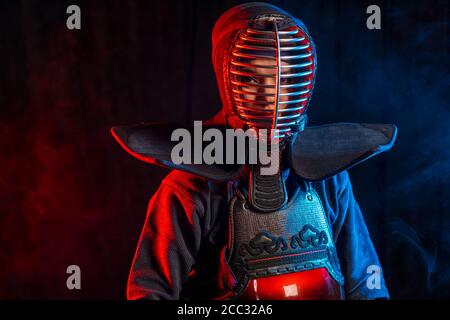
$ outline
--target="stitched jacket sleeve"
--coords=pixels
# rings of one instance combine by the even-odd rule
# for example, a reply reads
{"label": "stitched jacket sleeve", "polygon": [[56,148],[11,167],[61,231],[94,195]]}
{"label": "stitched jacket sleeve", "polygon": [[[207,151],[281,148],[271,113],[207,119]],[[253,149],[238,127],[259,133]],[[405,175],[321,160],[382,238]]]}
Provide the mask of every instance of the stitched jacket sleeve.
{"label": "stitched jacket sleeve", "polygon": [[161,185],[159,189],[153,196],[150,201],[146,218],[130,271],[127,288],[127,299],[149,299],[153,300],[168,299],[178,299],[184,283],[194,263],[195,256],[199,249],[201,240],[201,230],[202,206],[197,203],[192,195],[171,180],[166,178]]}
{"label": "stitched jacket sleeve", "polygon": [[389,295],[385,283],[381,266],[360,208],[354,196],[351,183],[347,172],[343,172],[336,181],[339,185],[334,189],[337,190],[337,216],[333,225],[333,229],[336,237],[336,244],[345,280],[346,299],[378,299],[383,298],[388,299]]}

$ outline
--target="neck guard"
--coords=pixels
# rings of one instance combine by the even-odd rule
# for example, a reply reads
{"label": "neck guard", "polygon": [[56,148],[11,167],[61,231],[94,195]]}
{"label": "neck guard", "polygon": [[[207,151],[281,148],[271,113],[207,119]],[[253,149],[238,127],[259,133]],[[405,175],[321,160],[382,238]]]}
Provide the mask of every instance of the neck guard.
{"label": "neck guard", "polygon": [[[319,181],[335,175],[380,153],[387,151],[393,146],[398,129],[393,125],[384,124],[334,123],[320,126],[307,127],[293,138],[286,150],[288,163],[300,178],[306,181]],[[215,182],[222,182],[236,179],[244,168],[245,164],[176,164],[171,159],[172,148],[179,142],[170,141],[174,129],[182,128],[188,130],[194,137],[194,127],[185,127],[174,124],[160,124],[143,124],[131,126],[119,126],[111,128],[111,133],[120,145],[132,156],[142,161],[172,169],[184,171]],[[226,127],[217,127],[218,130],[224,131]]]}

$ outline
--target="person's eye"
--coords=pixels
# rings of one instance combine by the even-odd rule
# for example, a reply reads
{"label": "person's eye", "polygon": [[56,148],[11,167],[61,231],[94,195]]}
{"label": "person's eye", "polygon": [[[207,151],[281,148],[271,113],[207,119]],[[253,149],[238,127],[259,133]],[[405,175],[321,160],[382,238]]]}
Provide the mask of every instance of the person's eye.
{"label": "person's eye", "polygon": [[280,80],[280,84],[283,85],[289,84],[290,82],[289,78],[281,78]]}
{"label": "person's eye", "polygon": [[260,82],[256,79],[256,78],[248,76],[244,76],[243,78],[242,76],[242,82],[249,83],[251,83],[256,84]]}

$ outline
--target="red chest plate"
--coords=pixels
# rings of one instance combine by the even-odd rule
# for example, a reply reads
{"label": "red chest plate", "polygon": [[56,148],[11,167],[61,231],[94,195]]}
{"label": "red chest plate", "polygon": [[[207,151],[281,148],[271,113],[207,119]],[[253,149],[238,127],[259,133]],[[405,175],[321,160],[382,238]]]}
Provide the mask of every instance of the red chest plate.
{"label": "red chest plate", "polygon": [[258,278],[249,280],[248,284],[239,299],[244,300],[338,300],[342,299],[341,288],[329,274],[325,268],[320,268],[307,271],[298,272],[274,276]]}

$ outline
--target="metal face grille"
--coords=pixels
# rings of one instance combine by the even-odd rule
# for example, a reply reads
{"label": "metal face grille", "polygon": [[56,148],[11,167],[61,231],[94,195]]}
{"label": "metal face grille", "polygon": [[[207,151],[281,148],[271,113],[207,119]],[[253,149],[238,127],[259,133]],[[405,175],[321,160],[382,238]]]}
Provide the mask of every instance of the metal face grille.
{"label": "metal face grille", "polygon": [[277,23],[273,22],[273,30],[261,30],[249,27],[241,31],[235,41],[231,51],[229,74],[232,102],[238,117],[249,126],[256,129],[261,128],[278,130],[277,138],[284,138],[293,132],[308,104],[312,91],[315,69],[315,60],[313,48],[310,39],[299,27],[290,27],[284,30],[278,30]]}

